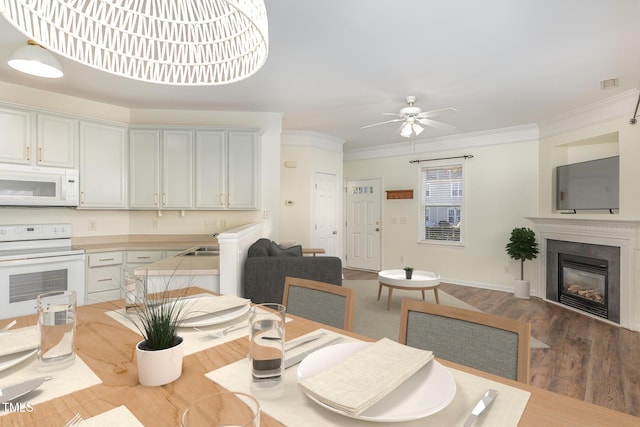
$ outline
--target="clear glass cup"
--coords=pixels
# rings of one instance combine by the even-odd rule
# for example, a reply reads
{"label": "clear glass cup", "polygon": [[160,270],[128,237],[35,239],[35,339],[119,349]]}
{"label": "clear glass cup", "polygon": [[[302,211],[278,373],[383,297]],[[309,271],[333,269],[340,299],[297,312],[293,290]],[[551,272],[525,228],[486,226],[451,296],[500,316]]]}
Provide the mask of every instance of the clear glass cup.
{"label": "clear glass cup", "polygon": [[251,369],[252,382],[253,386],[271,387],[280,383],[284,372],[284,353],[286,308],[282,304],[268,303],[253,305],[250,314],[250,350],[249,357]]}
{"label": "clear glass cup", "polygon": [[243,427],[258,427],[260,424],[260,409],[258,401],[249,394],[229,391],[209,394],[196,401],[187,407],[182,415],[181,422],[181,427],[199,427],[203,426],[212,427],[234,426]]}
{"label": "clear glass cup", "polygon": [[142,270],[138,268],[132,268],[130,269],[125,269],[124,276],[125,274],[124,280],[125,284],[124,288],[125,302],[125,311],[128,313],[136,313],[140,310],[143,309],[146,303],[147,289],[147,269]]}
{"label": "clear glass cup", "polygon": [[76,325],[76,308],[77,300],[75,291],[69,290],[65,291],[55,291],[37,295],[38,327],[40,338],[40,345],[38,353],[39,366],[57,368],[73,363],[75,356],[74,348]]}

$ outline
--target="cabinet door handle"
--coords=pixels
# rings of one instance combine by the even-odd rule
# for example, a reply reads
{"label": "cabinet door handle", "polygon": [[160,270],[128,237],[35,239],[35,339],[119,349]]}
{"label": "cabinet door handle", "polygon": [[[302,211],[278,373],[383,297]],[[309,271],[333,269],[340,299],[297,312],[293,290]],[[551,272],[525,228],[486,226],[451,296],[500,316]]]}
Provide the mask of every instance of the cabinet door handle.
{"label": "cabinet door handle", "polygon": [[38,150],[38,161],[41,162],[42,160],[42,156],[43,158],[42,153],[43,155],[42,147],[39,147]]}
{"label": "cabinet door handle", "polygon": [[100,258],[99,260],[100,262],[107,261],[114,261],[114,258]]}
{"label": "cabinet door handle", "polygon": [[167,198],[166,193],[163,193],[162,198],[162,204],[165,205],[167,204]]}
{"label": "cabinet door handle", "polygon": [[104,279],[99,279],[96,281],[101,282],[108,282],[114,280],[111,278],[106,278]]}
{"label": "cabinet door handle", "polygon": [[231,206],[232,205],[231,200],[231,194],[229,194],[228,197],[228,206]]}
{"label": "cabinet door handle", "polygon": [[85,202],[85,195],[83,190],[80,194],[81,202],[81,204],[84,204]]}
{"label": "cabinet door handle", "polygon": [[219,201],[220,205],[224,205],[224,194],[220,194],[220,196]]}
{"label": "cabinet door handle", "polygon": [[148,256],[137,256],[136,259],[149,259],[152,257]]}
{"label": "cabinet door handle", "polygon": [[26,159],[29,160],[30,160],[30,154],[31,150],[29,146],[27,146],[26,149]]}
{"label": "cabinet door handle", "polygon": [[156,193],[154,193],[154,204],[156,204],[157,206],[158,202],[158,194]]}

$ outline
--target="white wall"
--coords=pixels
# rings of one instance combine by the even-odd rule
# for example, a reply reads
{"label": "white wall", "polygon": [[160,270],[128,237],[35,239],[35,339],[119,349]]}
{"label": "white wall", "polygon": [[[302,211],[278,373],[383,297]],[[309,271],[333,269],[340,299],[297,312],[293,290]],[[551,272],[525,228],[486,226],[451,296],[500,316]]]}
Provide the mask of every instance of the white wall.
{"label": "white wall", "polygon": [[[281,158],[280,168],[281,196],[279,203],[281,207],[280,230],[280,241],[295,242],[305,247],[313,247],[314,213],[314,177],[317,172],[332,174],[336,175],[336,214],[338,218],[338,239],[336,257],[344,253],[342,246],[343,224],[342,218],[343,194],[342,190],[343,176],[343,162],[342,145],[344,141],[315,132],[293,131],[284,131],[282,135]],[[294,202],[294,206],[285,206],[285,200],[290,200]],[[286,162],[295,162],[295,167],[285,167]]]}
{"label": "white wall", "polygon": [[[161,216],[155,211],[128,211],[82,210],[63,208],[0,208],[0,224],[59,222],[72,222],[74,236],[141,234],[205,234],[224,229],[205,229],[204,224],[205,219],[215,219],[220,224],[224,220],[228,229],[250,222],[264,222],[266,235],[278,236],[280,223],[280,180],[279,169],[282,113],[229,112],[172,110],[131,110],[116,106],[11,84],[0,82],[0,101],[54,112],[71,114],[86,118],[97,119],[120,123],[140,124],[209,126],[258,128],[262,130],[261,147],[262,162],[260,166],[261,211],[186,211],[183,217],[179,211],[162,211]],[[89,221],[97,221],[96,231],[89,231]],[[269,211],[269,220],[264,220],[264,211]],[[157,219],[158,228],[154,228],[153,219]]]}
{"label": "white wall", "polygon": [[[527,139],[509,143],[504,137],[495,137],[495,141],[503,140],[501,144],[493,143],[491,136],[485,136],[483,144],[468,144],[469,148],[449,149],[429,149],[429,144],[416,142],[415,153],[383,158],[346,161],[344,171],[345,181],[381,177],[384,190],[414,189],[414,200],[382,200],[382,219],[383,269],[399,268],[405,265],[411,265],[418,269],[438,272],[445,282],[472,285],[496,289],[509,290],[513,289],[513,279],[519,276],[519,263],[510,259],[504,249],[513,227],[533,226],[525,217],[537,214],[538,174],[538,139]],[[413,159],[431,159],[472,154],[474,157],[465,161],[466,174],[464,216],[465,225],[464,246],[458,247],[417,243],[418,199],[418,172],[421,166],[408,163]],[[525,263],[525,278],[537,284],[537,269],[535,263]],[[459,145],[455,138],[451,138],[445,146]],[[399,145],[397,151],[411,151]],[[407,219],[402,225],[401,217]]]}

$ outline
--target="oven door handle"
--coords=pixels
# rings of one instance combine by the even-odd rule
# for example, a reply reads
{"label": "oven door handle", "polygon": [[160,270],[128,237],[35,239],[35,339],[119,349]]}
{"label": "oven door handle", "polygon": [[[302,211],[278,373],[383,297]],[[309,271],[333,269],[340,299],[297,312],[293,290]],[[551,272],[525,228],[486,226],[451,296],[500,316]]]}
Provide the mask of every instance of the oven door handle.
{"label": "oven door handle", "polygon": [[26,258],[0,261],[0,269],[4,267],[25,266],[25,265],[32,266],[30,265],[48,264],[53,263],[75,261],[80,260],[84,260],[84,254],[77,254],[73,255],[51,256]]}

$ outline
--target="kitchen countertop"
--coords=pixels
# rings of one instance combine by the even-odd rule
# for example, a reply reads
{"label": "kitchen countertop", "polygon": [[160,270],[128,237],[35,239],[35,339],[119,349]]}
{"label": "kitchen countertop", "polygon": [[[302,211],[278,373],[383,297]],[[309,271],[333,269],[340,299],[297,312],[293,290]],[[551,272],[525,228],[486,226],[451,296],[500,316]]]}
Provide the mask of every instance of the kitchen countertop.
{"label": "kitchen countertop", "polygon": [[72,238],[72,245],[77,248],[82,249],[87,253],[130,250],[176,250],[183,251],[198,246],[217,246],[218,242],[216,238],[209,235],[172,235],[131,235],[97,236],[93,237],[87,236]]}
{"label": "kitchen countertop", "polygon": [[[183,251],[202,246],[219,246],[216,238],[209,235],[120,235],[116,236],[79,237],[71,239],[74,247],[85,250],[86,254],[113,251],[152,250],[162,250]],[[149,275],[167,276],[172,275],[219,275],[219,256],[171,256],[158,261],[137,268],[146,269]]]}

